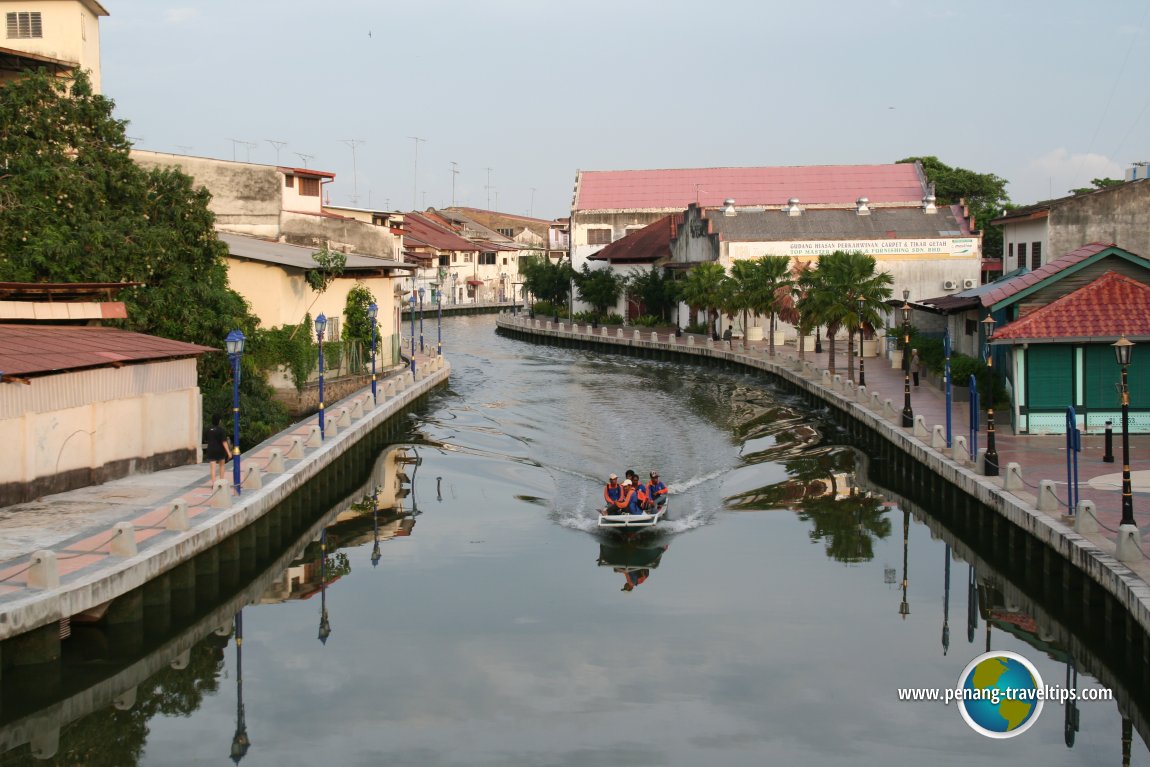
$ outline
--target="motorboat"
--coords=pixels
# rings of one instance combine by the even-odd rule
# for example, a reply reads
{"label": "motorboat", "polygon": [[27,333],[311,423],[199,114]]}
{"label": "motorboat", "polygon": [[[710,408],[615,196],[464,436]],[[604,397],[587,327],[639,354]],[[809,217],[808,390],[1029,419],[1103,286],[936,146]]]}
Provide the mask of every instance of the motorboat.
{"label": "motorboat", "polygon": [[598,522],[598,527],[630,531],[634,531],[646,528],[655,528],[665,517],[668,510],[669,503],[665,503],[652,513],[631,514],[626,512],[607,514],[599,513]]}

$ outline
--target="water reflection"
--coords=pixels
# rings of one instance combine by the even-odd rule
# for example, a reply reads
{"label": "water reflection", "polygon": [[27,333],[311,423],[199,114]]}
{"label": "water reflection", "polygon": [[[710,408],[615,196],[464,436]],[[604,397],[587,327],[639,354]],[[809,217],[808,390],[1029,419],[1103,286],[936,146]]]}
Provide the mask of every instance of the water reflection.
{"label": "water reflection", "polygon": [[613,572],[623,576],[622,592],[631,592],[649,578],[652,570],[658,568],[664,553],[669,547],[668,543],[645,541],[641,543],[631,543],[621,542],[600,544],[600,552],[597,562],[598,566],[611,568]]}

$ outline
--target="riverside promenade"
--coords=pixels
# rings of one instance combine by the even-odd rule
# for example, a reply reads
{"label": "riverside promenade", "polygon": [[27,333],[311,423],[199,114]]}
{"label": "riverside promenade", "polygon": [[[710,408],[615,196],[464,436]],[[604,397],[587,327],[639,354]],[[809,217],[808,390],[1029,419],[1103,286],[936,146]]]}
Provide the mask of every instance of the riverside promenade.
{"label": "riverside promenade", "polygon": [[[1084,434],[1078,460],[1079,498],[1093,503],[1094,513],[1069,516],[1066,439],[1064,435],[1016,435],[1010,430],[1008,413],[998,413],[996,431],[1001,477],[986,477],[964,448],[947,449],[945,445],[946,399],[943,388],[924,379],[910,392],[916,427],[903,429],[904,373],[883,356],[865,358],[866,387],[857,387],[847,380],[845,342],[837,343],[836,377],[829,374],[829,352],[806,352],[802,360],[793,345],[777,347],[774,358],[768,356],[767,342],[712,341],[706,336],[685,334],[675,338],[674,331],[615,327],[592,329],[589,325],[503,314],[496,320],[501,329],[543,341],[582,342],[691,355],[721,360],[768,372],[850,414],[950,483],[977,500],[1058,553],[1122,604],[1146,634],[1150,634],[1150,560],[1144,552],[1137,562],[1120,562],[1113,556],[1121,512],[1121,427],[1114,437],[1115,463],[1103,463],[1103,434]],[[1135,519],[1143,536],[1147,532],[1150,512],[1150,435],[1130,436]],[[965,446],[970,422],[966,398],[952,403],[952,432]],[[983,422],[978,439],[979,448],[986,449],[986,430]]]}
{"label": "riverside promenade", "polygon": [[26,665],[51,660],[52,636],[58,637],[58,623],[85,611],[102,611],[116,599],[201,554],[256,521],[376,429],[448,379],[451,370],[445,358],[432,354],[416,356],[416,373],[406,370],[377,383],[378,402],[373,401],[370,387],[327,407],[323,439],[314,415],[242,453],[242,490],[237,496],[232,484],[232,465],[224,466],[227,479],[210,484],[208,464],[191,465],[147,474],[139,474],[0,509],[0,641],[45,632],[44,641],[28,641],[29,648],[4,646],[4,664]]}

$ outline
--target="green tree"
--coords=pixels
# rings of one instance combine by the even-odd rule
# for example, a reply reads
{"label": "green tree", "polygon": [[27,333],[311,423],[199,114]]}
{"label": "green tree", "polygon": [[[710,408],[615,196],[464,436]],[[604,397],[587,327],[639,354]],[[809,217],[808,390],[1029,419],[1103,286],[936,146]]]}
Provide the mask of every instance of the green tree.
{"label": "green tree", "polygon": [[753,260],[739,260],[732,264],[731,273],[723,283],[724,309],[730,316],[741,312],[743,332],[743,349],[747,348],[748,341],[747,337],[748,315],[753,310],[758,313],[759,302],[756,287],[756,266]]}
{"label": "green tree", "polygon": [[[205,399],[205,418],[226,395],[227,409],[231,407],[230,364],[221,346],[233,328],[253,336],[257,322],[243,298],[228,287],[224,245],[217,239],[207,191],[193,186],[191,177],[172,169],[142,169],[131,160],[124,122],[113,116],[114,102],[93,92],[87,75],[78,72],[71,84],[42,72],[7,84],[0,92],[0,255],[0,281],[69,282],[138,282],[143,284],[120,292],[128,310],[125,329],[220,348],[222,353],[204,355],[199,362],[200,387]],[[288,424],[287,412],[274,404],[265,378],[246,359],[241,384],[242,431],[248,443]]]}
{"label": "green tree", "polygon": [[523,276],[523,289],[531,293],[536,299],[549,302],[558,310],[559,306],[566,303],[571,289],[571,282],[576,274],[568,262],[551,263],[549,259],[538,257],[520,258],[520,271]]}
{"label": "green tree", "polygon": [[345,304],[342,338],[348,347],[353,373],[362,371],[370,353],[373,337],[373,325],[376,326],[376,339],[378,344],[378,321],[373,322],[369,316],[369,306],[376,303],[375,297],[362,281],[358,281],[348,292]]}
{"label": "green tree", "polygon": [[1076,188],[1069,191],[1073,195],[1080,195],[1107,188],[1124,184],[1126,181],[1119,179],[1112,179],[1107,177],[1105,178],[1096,178],[1091,181],[1092,186],[1088,187]]}
{"label": "green tree", "polygon": [[649,271],[633,273],[627,280],[625,290],[628,297],[639,302],[643,306],[646,313],[655,316],[664,321],[670,321],[671,313],[675,306],[677,293],[677,283],[671,275],[665,273],[653,265]]}
{"label": "green tree", "polygon": [[862,317],[864,326],[874,327],[881,323],[881,311],[885,309],[884,301],[890,297],[893,279],[889,273],[877,271],[877,263],[874,257],[860,252],[836,251],[819,259],[818,265],[803,276],[803,297],[800,302],[800,311],[809,316],[813,323],[827,327],[829,350],[828,370],[834,375],[836,334],[843,327],[848,328],[848,376],[854,378],[854,332],[859,326],[859,300],[863,302]]}
{"label": "green tree", "polygon": [[757,314],[769,316],[768,331],[769,338],[768,343],[769,356],[775,356],[774,332],[777,316],[782,312],[787,320],[795,320],[794,297],[795,281],[791,273],[791,259],[786,256],[772,256],[768,255],[754,260],[753,284],[753,304]]}
{"label": "green tree", "polygon": [[604,268],[593,270],[585,262],[580,273],[575,276],[575,281],[579,300],[591,305],[596,320],[601,320],[610,308],[616,305],[624,289],[624,278],[609,268]]}
{"label": "green tree", "polygon": [[683,301],[694,311],[701,309],[707,311],[711,337],[717,336],[716,323],[719,309],[723,302],[723,283],[726,278],[724,267],[716,262],[702,262],[691,268],[683,282],[681,296]]}
{"label": "green tree", "polygon": [[1011,206],[1006,187],[1007,181],[992,173],[982,173],[946,165],[934,156],[902,158],[899,163],[920,162],[928,181],[934,185],[938,204],[956,204],[964,199],[975,220],[975,226],[983,230],[983,254],[989,258],[1001,258],[1003,254],[1002,232],[1000,227],[989,227],[989,222],[998,217]]}

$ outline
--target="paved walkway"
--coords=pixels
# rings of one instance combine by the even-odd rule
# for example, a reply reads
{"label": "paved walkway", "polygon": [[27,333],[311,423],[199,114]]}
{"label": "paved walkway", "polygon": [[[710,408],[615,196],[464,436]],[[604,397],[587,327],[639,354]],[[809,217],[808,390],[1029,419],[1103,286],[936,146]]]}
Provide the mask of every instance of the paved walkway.
{"label": "paved walkway", "polygon": [[[128,522],[134,527],[136,547],[142,551],[181,533],[168,527],[174,499],[184,499],[189,527],[194,528],[232,510],[211,505],[212,489],[208,464],[203,463],[150,473],[133,475],[99,485],[89,486],[0,509],[0,613],[32,592],[28,582],[32,569],[32,554],[42,550],[55,552],[61,585],[91,576],[114,562],[113,544],[121,544],[116,526]],[[242,454],[242,468],[266,466],[274,448],[286,453],[295,438],[305,439],[318,421],[315,414]],[[431,359],[433,348],[425,355],[416,355],[417,366]],[[379,401],[382,406],[387,379],[379,381]],[[333,418],[342,405],[334,402],[325,411]],[[231,463],[225,464],[225,479],[230,485],[233,470]],[[289,472],[298,460],[284,459]],[[397,378],[408,370],[403,367],[394,373]]]}

